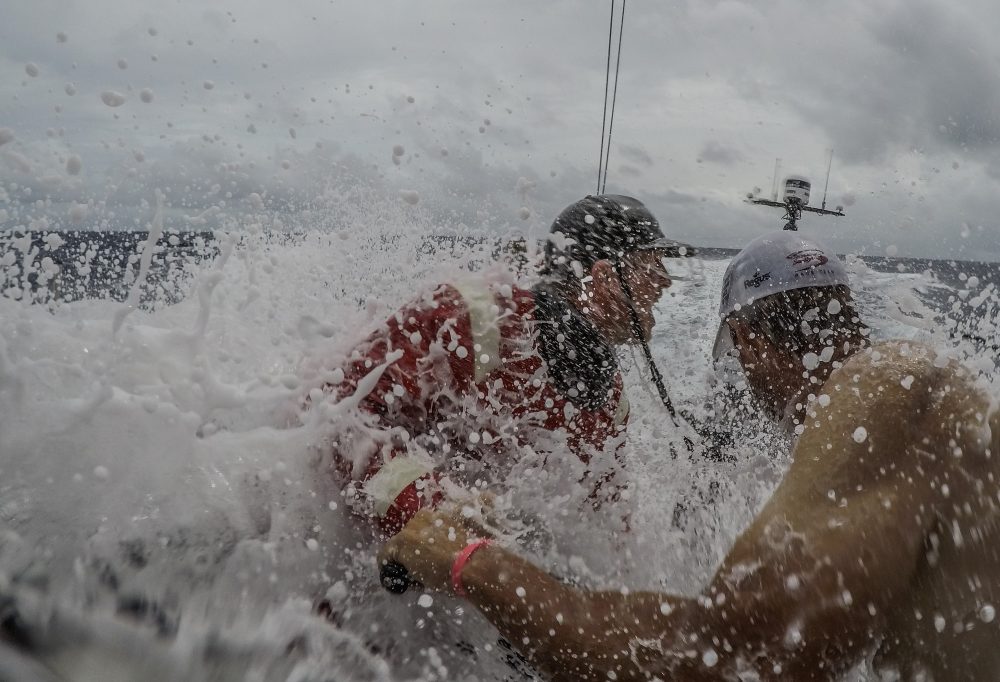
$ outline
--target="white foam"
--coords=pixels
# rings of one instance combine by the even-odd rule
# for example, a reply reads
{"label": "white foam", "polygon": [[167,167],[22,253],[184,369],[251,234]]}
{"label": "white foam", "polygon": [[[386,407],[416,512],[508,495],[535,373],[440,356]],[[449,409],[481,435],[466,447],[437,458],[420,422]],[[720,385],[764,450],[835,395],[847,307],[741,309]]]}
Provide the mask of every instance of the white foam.
{"label": "white foam", "polygon": [[[404,196],[369,202],[331,191],[330,205],[303,236],[291,240],[243,225],[238,239],[219,234],[219,256],[188,268],[175,286],[188,295],[180,304],[143,306],[151,264],[143,257],[133,264],[128,302],[87,300],[44,307],[0,296],[0,472],[5,540],[0,547],[0,574],[44,573],[56,604],[94,616],[115,611],[106,571],[113,572],[120,594],[142,594],[162,601],[169,614],[184,614],[174,647],[181,661],[195,661],[209,633],[252,655],[244,665],[267,679],[288,679],[286,645],[299,634],[312,644],[295,663],[298,679],[311,679],[306,671],[338,671],[337,679],[429,679],[442,661],[457,679],[507,674],[501,656],[443,654],[442,643],[495,644],[495,633],[477,614],[446,595],[393,597],[378,589],[373,548],[355,523],[322,455],[331,412],[299,419],[302,397],[324,380],[343,381],[336,363],[363,334],[426,284],[455,278],[484,256],[477,248],[429,254],[419,249],[423,234],[436,230]],[[690,426],[674,426],[647,379],[642,358],[625,358],[631,425],[622,453],[633,481],[625,493],[632,531],[620,533],[621,516],[584,514],[588,492],[576,484],[586,467],[573,457],[527,457],[510,472],[514,490],[497,500],[498,508],[545,520],[551,539],[524,551],[547,568],[590,585],[691,593],[703,584],[779,480],[787,463],[788,443],[757,422],[746,404],[725,403],[712,391],[719,379],[709,362],[724,263],[681,258],[668,265],[680,277],[657,307],[652,350],[674,402],[707,421],[747,425],[728,462],[716,462],[700,451],[688,455],[682,441]],[[339,628],[309,614],[311,602],[322,595],[332,602]],[[910,280],[867,273],[882,294]],[[590,461],[592,472],[616,465],[611,455]],[[564,452],[566,444],[554,438],[535,445]],[[372,655],[368,647],[390,644],[396,653]],[[266,200],[258,195],[247,202],[262,210]]]}

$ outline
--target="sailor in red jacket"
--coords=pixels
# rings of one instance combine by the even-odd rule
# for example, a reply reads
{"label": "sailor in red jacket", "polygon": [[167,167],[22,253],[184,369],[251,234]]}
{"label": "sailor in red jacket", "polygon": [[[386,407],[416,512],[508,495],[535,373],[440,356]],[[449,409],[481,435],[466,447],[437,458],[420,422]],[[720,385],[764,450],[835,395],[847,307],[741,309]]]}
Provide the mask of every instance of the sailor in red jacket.
{"label": "sailor in red jacket", "polygon": [[[681,245],[665,238],[653,214],[637,199],[618,195],[589,196],[567,207],[553,222],[538,285],[524,290],[508,282],[482,280],[441,285],[408,303],[357,346],[333,381],[324,385],[324,399],[337,401],[339,419],[332,444],[333,464],[355,512],[370,520],[386,537],[396,533],[422,506],[435,505],[448,494],[449,485],[470,489],[500,482],[527,447],[535,452],[569,451],[585,463],[602,450],[620,447],[629,411],[614,346],[649,340],[654,322],[652,308],[671,282],[661,258],[678,255]],[[609,480],[614,469],[585,481],[595,505],[616,493],[622,482]],[[343,418],[356,406],[361,419]]]}

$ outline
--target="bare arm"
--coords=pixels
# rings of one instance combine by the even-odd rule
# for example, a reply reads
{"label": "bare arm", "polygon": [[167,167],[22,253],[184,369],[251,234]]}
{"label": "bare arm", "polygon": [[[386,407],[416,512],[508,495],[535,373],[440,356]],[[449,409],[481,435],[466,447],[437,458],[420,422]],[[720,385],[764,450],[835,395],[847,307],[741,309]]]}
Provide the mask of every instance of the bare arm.
{"label": "bare arm", "polygon": [[631,652],[636,641],[658,639],[667,625],[666,615],[687,601],[651,592],[581,591],[559,583],[546,573],[523,559],[503,550],[487,548],[482,556],[474,556],[463,574],[469,598],[507,639],[524,652],[535,665],[557,680],[608,680],[608,671],[614,671],[620,681],[641,675]]}
{"label": "bare arm", "polygon": [[[899,552],[895,561],[875,565],[858,554],[844,527],[842,539],[831,541],[830,550],[790,536],[808,532],[812,521],[801,517],[784,538],[766,524],[747,530],[710,585],[695,599],[681,599],[649,592],[583,591],[561,584],[539,568],[503,549],[491,546],[475,553],[461,575],[470,599],[499,630],[540,669],[556,680],[610,680],[644,680],[655,674],[666,679],[701,680],[725,679],[736,671],[754,671],[763,679],[826,679],[813,673],[824,668],[832,676],[871,645],[864,631],[874,625],[868,583],[884,586],[889,579],[908,580],[905,555],[915,556],[918,542]],[[409,534],[443,519],[430,515],[416,518],[395,541],[419,548],[424,559],[433,562],[434,544],[447,542],[448,530],[461,522],[448,518],[437,532],[418,540]],[[432,588],[450,592],[445,570],[440,581],[427,577],[436,568],[421,569],[420,556],[394,554]],[[465,541],[457,539],[441,553],[447,566]],[[852,503],[865,518],[879,513],[871,504],[857,500]],[[816,516],[817,525],[825,525],[827,519]]]}
{"label": "bare arm", "polygon": [[[563,584],[528,561],[496,545],[476,551],[462,572],[462,579],[468,598],[507,639],[553,680],[607,680],[609,671],[614,672],[619,680],[646,679],[632,654],[636,641],[658,639],[668,625],[667,615],[688,603],[687,599],[650,592],[606,591],[583,591]],[[472,534],[462,519],[422,509],[404,529],[383,548],[380,559],[402,562],[414,577],[430,589],[451,593],[450,570],[453,558],[468,542]]]}
{"label": "bare arm", "polygon": [[[694,600],[677,600],[651,593],[587,592],[565,587],[531,564],[496,547],[475,554],[462,575],[471,600],[508,638],[554,679],[643,680],[653,676],[685,680],[731,679],[736,673],[753,673],[760,679],[835,679],[880,642],[887,614],[908,591],[923,556],[925,537],[952,505],[941,487],[950,483],[954,496],[978,479],[974,471],[985,462],[982,422],[986,410],[981,398],[953,370],[930,370],[922,359],[887,365],[863,358],[831,376],[829,404],[812,413],[783,483],[752,525],[741,536],[709,585]],[[382,555],[402,561],[432,589],[450,590],[448,575],[453,555],[464,545],[464,533],[448,532],[458,521],[429,515],[415,519]]]}

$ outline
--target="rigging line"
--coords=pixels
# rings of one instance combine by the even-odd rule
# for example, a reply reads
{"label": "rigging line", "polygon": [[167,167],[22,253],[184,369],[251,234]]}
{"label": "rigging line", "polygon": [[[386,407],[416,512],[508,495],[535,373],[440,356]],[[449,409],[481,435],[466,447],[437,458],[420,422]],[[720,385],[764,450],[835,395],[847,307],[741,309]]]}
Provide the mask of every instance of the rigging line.
{"label": "rigging line", "polygon": [[610,61],[613,30],[614,6],[616,0],[611,0],[611,17],[609,25],[609,32],[606,71],[606,75],[603,112],[602,117],[601,144],[598,169],[597,193],[600,194],[601,189],[601,176],[604,152],[605,136],[605,127],[607,119],[607,101],[610,76]]}
{"label": "rigging line", "polygon": [[633,294],[623,272],[623,265],[615,264],[615,271],[620,285],[628,303],[630,325],[634,338],[639,341],[652,379],[661,400],[669,415],[674,426],[678,428],[677,413],[667,392],[663,378],[654,360],[635,306]]}
{"label": "rigging line", "polygon": [[619,35],[614,85],[612,98],[610,119],[608,128],[607,147],[607,153],[604,159],[604,178],[601,190],[602,195],[606,186],[612,133],[616,99],[619,72],[625,9],[625,0],[622,0],[622,8],[619,29]]}

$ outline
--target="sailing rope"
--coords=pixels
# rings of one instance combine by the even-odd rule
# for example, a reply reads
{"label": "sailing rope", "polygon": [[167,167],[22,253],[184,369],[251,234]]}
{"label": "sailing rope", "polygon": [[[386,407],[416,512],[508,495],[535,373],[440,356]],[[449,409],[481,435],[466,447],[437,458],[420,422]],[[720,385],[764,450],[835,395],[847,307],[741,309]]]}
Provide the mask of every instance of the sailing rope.
{"label": "sailing rope", "polygon": [[[615,72],[610,111],[610,118],[608,114],[608,92],[610,84],[610,62],[612,47],[613,29],[615,9],[615,0],[612,0],[609,24],[609,34],[606,67],[606,74],[601,134],[601,146],[599,158],[597,193],[603,194],[606,187],[612,133],[620,64],[625,8],[625,0],[622,0],[621,16],[619,23],[619,30]],[[605,138],[605,123],[607,123],[607,135]],[[602,165],[603,167],[603,181],[602,178]]]}

